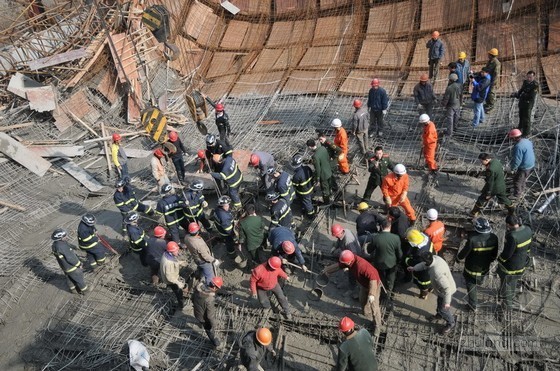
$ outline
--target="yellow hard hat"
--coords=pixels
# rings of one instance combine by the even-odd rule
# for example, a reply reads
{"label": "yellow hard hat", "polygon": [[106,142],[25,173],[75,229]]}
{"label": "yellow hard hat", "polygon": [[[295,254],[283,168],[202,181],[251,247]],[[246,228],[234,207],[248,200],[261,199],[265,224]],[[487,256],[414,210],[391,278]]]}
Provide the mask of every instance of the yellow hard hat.
{"label": "yellow hard hat", "polygon": [[465,52],[461,51],[462,52],[459,52],[458,58],[461,59],[466,59],[467,56]]}
{"label": "yellow hard hat", "polygon": [[363,211],[368,209],[369,207],[367,203],[365,202],[360,202],[357,206],[358,211]]}
{"label": "yellow hard hat", "polygon": [[406,238],[411,245],[413,246],[417,246],[421,244],[424,240],[424,235],[419,230],[415,229],[410,229],[407,233]]}
{"label": "yellow hard hat", "polygon": [[499,52],[498,54],[498,50],[497,48],[493,48],[489,50],[488,53],[489,54],[493,56],[498,56]]}

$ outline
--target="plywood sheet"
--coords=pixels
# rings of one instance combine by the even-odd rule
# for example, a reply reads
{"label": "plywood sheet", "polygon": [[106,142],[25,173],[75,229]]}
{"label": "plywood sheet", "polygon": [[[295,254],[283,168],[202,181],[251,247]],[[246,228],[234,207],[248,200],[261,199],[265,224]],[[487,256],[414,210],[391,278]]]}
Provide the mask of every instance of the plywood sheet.
{"label": "plywood sheet", "polygon": [[197,1],[195,1],[191,7],[183,28],[184,32],[195,39],[200,45],[212,45],[222,38],[222,36],[225,29],[225,23],[223,19],[214,14],[212,9],[204,5]]}
{"label": "plywood sheet", "polygon": [[111,52],[120,82],[124,84],[136,79],[138,78],[135,48],[129,36],[124,33],[118,34],[111,34],[110,37],[113,43],[109,43]]}
{"label": "plywood sheet", "polygon": [[[462,51],[469,51],[471,43],[471,31],[463,31],[452,33],[442,34],[441,38],[444,44],[445,50],[444,58],[440,62],[443,64],[442,68],[446,69],[448,63],[456,60],[459,52]],[[428,67],[428,50],[426,47],[426,42],[430,39],[430,35],[426,35],[424,38],[418,40],[415,48],[413,58],[411,63],[411,67],[420,67],[425,68],[427,73]]]}
{"label": "plywood sheet", "polygon": [[294,47],[287,49],[264,49],[261,53],[252,70],[255,72],[262,72],[274,69],[285,69],[295,67],[305,51],[304,47]]}
{"label": "plywood sheet", "polygon": [[374,37],[366,38],[363,43],[357,65],[363,67],[385,66],[392,67],[399,67],[405,65],[408,57],[410,42],[384,42],[376,41]]}
{"label": "plywood sheet", "polygon": [[382,87],[386,90],[389,95],[393,94],[396,90],[399,79],[399,73],[396,71],[368,70],[370,71],[360,70],[354,70],[348,75],[339,89],[340,92],[351,93],[357,96],[367,96],[368,92],[371,87],[371,82],[373,78],[379,78]]}
{"label": "plywood sheet", "polygon": [[556,9],[550,14],[549,19],[549,24],[548,45],[548,50],[560,50],[560,7],[556,7]]}
{"label": "plywood sheet", "polygon": [[431,33],[434,30],[439,30],[462,26],[471,24],[473,20],[471,15],[473,14],[473,0],[422,0],[422,9],[420,30]]}
{"label": "plywood sheet", "polygon": [[545,75],[547,83],[552,94],[556,94],[560,93],[560,55],[557,54],[542,58],[542,65]]}
{"label": "plywood sheet", "polygon": [[7,90],[13,93],[22,98],[26,99],[26,93],[27,89],[44,87],[45,85],[41,84],[38,82],[16,71],[16,74],[11,77],[8,86]]}
{"label": "plywood sheet", "polygon": [[477,53],[477,60],[487,60],[487,51],[493,48],[498,48],[499,52],[499,58],[518,56],[529,54],[536,54],[538,37],[537,20],[535,15],[528,15],[512,19],[506,22],[502,22],[480,25],[478,28],[477,43],[476,47]]}
{"label": "plywood sheet", "polygon": [[421,21],[420,26],[422,30],[430,32],[434,30],[441,30],[443,26],[443,16],[444,12],[443,5],[446,0],[422,0],[422,6]]}
{"label": "plywood sheet", "polygon": [[236,74],[240,72],[244,65],[244,62],[247,57],[246,53],[218,52],[214,53],[206,78],[210,78],[230,74]]}
{"label": "plywood sheet", "polygon": [[51,166],[51,163],[33,152],[7,134],[0,132],[0,151],[35,174],[41,177],[46,173]]}
{"label": "plywood sheet", "polygon": [[29,69],[33,70],[37,70],[43,68],[49,67],[85,57],[89,57],[86,48],[80,48],[42,58],[34,60],[28,62]]}
{"label": "plywood sheet", "polygon": [[326,65],[334,65],[340,62],[341,56],[343,53],[344,46],[338,47],[340,46],[320,46],[318,47],[314,47],[308,48],[306,52],[299,65],[301,67],[308,68],[312,68],[318,66],[317,68],[322,68]]}
{"label": "plywood sheet", "polygon": [[335,90],[338,82],[336,71],[332,70],[318,70],[316,71],[293,71],[282,91],[284,93],[327,93]]}
{"label": "plywood sheet", "polygon": [[350,39],[352,35],[352,23],[355,19],[351,16],[336,16],[334,17],[323,17],[318,19],[313,38],[313,46],[338,45],[343,37]]}
{"label": "plywood sheet", "polygon": [[273,25],[267,41],[267,47],[294,45],[307,45],[311,43],[315,27],[315,22],[311,20],[301,20],[303,21],[285,22],[275,22]]}
{"label": "plywood sheet", "polygon": [[229,92],[229,88],[233,81],[236,79],[236,75],[227,75],[229,76],[224,76],[211,80],[206,80],[201,88],[201,92],[202,92],[207,96],[216,99],[225,95]]}
{"label": "plywood sheet", "polygon": [[478,1],[478,9],[479,19],[502,16],[507,14],[510,8],[509,4],[513,3],[512,10],[516,10],[526,6],[534,4],[536,2],[533,0],[511,0],[504,6],[503,1],[486,0],[482,1]]}
{"label": "plywood sheet", "polygon": [[[171,67],[179,71],[181,75],[185,76],[188,75],[197,68],[198,68],[202,61],[204,55],[204,51],[195,43],[181,36],[177,36],[174,41],[180,51],[179,58],[171,62]],[[210,53],[206,53],[211,57],[213,55]]]}
{"label": "plywood sheet", "polygon": [[62,132],[63,132],[73,125],[73,121],[67,112],[70,111],[83,120],[91,122],[95,122],[101,115],[89,102],[84,90],[81,90],[71,95],[67,100],[60,103],[57,109],[53,111],[53,116],[55,120],[55,126]]}
{"label": "plywood sheet", "polygon": [[248,95],[265,96],[273,95],[275,91],[276,91],[284,73],[281,71],[278,72],[242,74],[236,83],[229,95],[231,97],[239,97]]}
{"label": "plywood sheet", "polygon": [[100,92],[112,105],[119,99],[119,95],[117,91],[116,78],[113,74],[109,69],[106,69],[101,72],[101,76],[98,82],[93,88]]}
{"label": "plywood sheet", "polygon": [[275,0],[275,11],[277,15],[288,13],[296,13],[301,14],[302,12],[313,11],[316,7],[316,1],[300,0]]}
{"label": "plywood sheet", "polygon": [[51,111],[55,110],[57,106],[56,103],[57,99],[56,92],[53,86],[49,86],[27,89],[26,92],[27,99],[29,100],[29,108],[38,112],[44,112]]}
{"label": "plywood sheet", "polygon": [[241,48],[244,40],[246,36],[249,29],[250,23],[241,21],[232,20],[229,23],[220,45],[222,48],[237,49]]}
{"label": "plywood sheet", "polygon": [[71,157],[82,156],[84,153],[84,146],[62,146],[50,145],[48,146],[32,146],[28,147],[31,151],[38,155],[42,157],[54,158],[55,157]]}
{"label": "plywood sheet", "polygon": [[69,161],[62,166],[60,166],[89,190],[93,192],[97,192],[105,187],[101,184],[87,172],[72,161]]}
{"label": "plywood sheet", "polygon": [[321,10],[325,10],[335,8],[341,6],[352,4],[355,0],[320,0],[320,8]]}
{"label": "plywood sheet", "polygon": [[413,29],[414,25],[414,19],[415,5],[410,1],[405,1],[394,4],[375,6],[370,9],[367,31],[368,35],[375,34],[379,41],[379,35],[384,38],[397,37],[404,35]]}

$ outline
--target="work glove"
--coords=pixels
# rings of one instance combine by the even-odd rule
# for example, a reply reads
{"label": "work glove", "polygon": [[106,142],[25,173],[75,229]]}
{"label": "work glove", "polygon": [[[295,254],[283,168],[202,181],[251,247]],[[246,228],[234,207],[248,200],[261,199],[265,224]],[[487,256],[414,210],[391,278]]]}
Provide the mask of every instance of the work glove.
{"label": "work glove", "polygon": [[485,200],[490,200],[492,197],[492,195],[488,194],[490,195],[486,195],[485,198]]}
{"label": "work glove", "polygon": [[202,207],[204,208],[208,207],[208,203],[205,201],[202,202]]}
{"label": "work glove", "polygon": [[308,272],[308,268],[304,265],[301,266],[303,267],[301,267],[304,273]]}
{"label": "work glove", "polygon": [[338,160],[341,161],[345,158],[345,154],[343,153],[342,153],[338,156]]}
{"label": "work glove", "polygon": [[349,268],[347,267],[343,268],[342,270],[345,272],[349,271]]}
{"label": "work glove", "polygon": [[401,203],[405,201],[406,199],[406,195],[404,195],[400,197],[399,202],[401,202]]}
{"label": "work glove", "polygon": [[288,260],[284,258],[282,258],[282,264],[287,265],[288,264]]}
{"label": "work glove", "polygon": [[250,296],[254,299],[258,299],[258,297],[256,293],[254,294],[253,294]]}
{"label": "work glove", "polygon": [[218,268],[220,266],[221,262],[219,259],[215,259],[212,263],[212,265],[216,268]]}
{"label": "work glove", "polygon": [[386,205],[390,206],[392,202],[392,201],[390,197],[386,196],[385,198],[384,196],[384,201]]}
{"label": "work glove", "polygon": [[288,281],[289,283],[290,279],[290,277],[289,275],[286,279],[286,281]]}
{"label": "work glove", "polygon": [[369,295],[367,300],[369,304],[370,304],[374,303],[375,299],[374,295]]}
{"label": "work glove", "polygon": [[382,111],[383,115],[387,115],[388,111],[386,110],[384,110]]}
{"label": "work glove", "polygon": [[409,272],[413,272],[414,271],[414,267],[410,266],[411,267],[407,267],[407,271]]}
{"label": "work glove", "polygon": [[417,107],[418,111],[419,110],[423,109],[423,105],[422,104],[418,104]]}

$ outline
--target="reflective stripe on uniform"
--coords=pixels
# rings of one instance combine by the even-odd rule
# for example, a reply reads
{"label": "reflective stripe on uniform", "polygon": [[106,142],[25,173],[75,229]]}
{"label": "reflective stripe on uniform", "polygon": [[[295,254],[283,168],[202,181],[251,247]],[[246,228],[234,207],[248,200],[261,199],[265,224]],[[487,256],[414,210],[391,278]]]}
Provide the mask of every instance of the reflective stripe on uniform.
{"label": "reflective stripe on uniform", "polygon": [[144,231],[141,236],[136,240],[132,242],[135,244],[137,244],[144,239],[145,235]]}
{"label": "reflective stripe on uniform", "polygon": [[97,246],[97,242],[94,242],[88,245],[83,245],[79,244],[79,248],[82,249],[89,249],[95,246],[96,244]]}
{"label": "reflective stripe on uniform", "polygon": [[531,243],[532,241],[532,239],[530,239],[526,241],[517,245],[516,248],[521,248]]}
{"label": "reflective stripe on uniform", "polygon": [[471,271],[466,268],[464,268],[464,271],[470,275],[473,276],[483,276],[487,274],[488,272],[489,271],[481,272],[475,272]]}
{"label": "reflective stripe on uniform", "polygon": [[514,270],[511,271],[506,269],[502,264],[498,264],[499,268],[505,273],[511,275],[519,274],[524,272],[525,268],[524,266],[522,269]]}
{"label": "reflective stripe on uniform", "polygon": [[485,247],[477,248],[473,248],[472,251],[481,252],[486,251],[490,251],[494,249],[495,247],[496,246],[492,246],[490,247]]}

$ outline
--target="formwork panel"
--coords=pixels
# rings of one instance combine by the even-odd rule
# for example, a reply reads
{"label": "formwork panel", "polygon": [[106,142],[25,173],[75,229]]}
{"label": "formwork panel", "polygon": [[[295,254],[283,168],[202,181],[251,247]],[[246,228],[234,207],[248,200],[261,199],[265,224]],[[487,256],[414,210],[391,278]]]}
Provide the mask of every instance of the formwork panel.
{"label": "formwork panel", "polygon": [[499,52],[499,58],[503,58],[533,54],[537,48],[538,31],[536,26],[538,18],[534,15],[526,15],[503,22],[480,25],[478,29],[477,43],[476,47],[477,53],[477,60],[488,60],[487,53],[491,48],[498,48]]}
{"label": "formwork panel", "polygon": [[415,8],[412,0],[395,4],[391,4],[372,7],[369,12],[368,27],[367,31],[368,35],[375,34],[376,38],[393,37],[398,37],[406,34],[413,29]]}
{"label": "formwork panel", "polygon": [[379,66],[398,67],[405,66],[408,55],[410,42],[395,42],[391,43],[387,42],[381,42],[377,41],[373,38],[367,38],[363,43],[357,65],[361,67],[372,67]]}
{"label": "formwork panel", "polygon": [[295,93],[299,92],[304,93],[326,93],[334,91],[336,87],[337,76],[336,75],[336,71],[330,70],[320,70],[316,71],[293,71],[283,89],[283,93]]}
{"label": "formwork panel", "polygon": [[514,11],[527,6],[536,4],[534,0],[517,0],[508,2],[498,1],[478,1],[478,9],[479,19],[492,18],[506,16],[510,11]]}
{"label": "formwork panel", "polygon": [[371,82],[374,77],[380,79],[381,86],[386,89],[388,94],[391,94],[396,91],[398,80],[399,82],[399,73],[395,71],[369,70],[370,71],[358,70],[352,70],[338,90],[341,92],[354,94],[358,96],[367,96],[368,92],[371,87]]}
{"label": "formwork panel", "polygon": [[549,16],[549,22],[548,45],[548,50],[560,50],[560,8],[556,8]]}
{"label": "formwork panel", "polygon": [[194,38],[200,44],[206,46],[210,46],[216,43],[221,37],[226,27],[225,22],[223,19],[214,14],[212,9],[198,2],[195,2],[188,14],[183,30],[188,35]]}
{"label": "formwork panel", "polygon": [[313,46],[338,45],[346,36],[350,36],[349,34],[353,20],[352,16],[340,16],[336,17],[327,17],[319,18],[316,25],[313,40]]}
{"label": "formwork panel", "polygon": [[355,1],[351,0],[320,0],[320,9],[323,10],[330,9],[352,4]]}
{"label": "formwork panel", "polygon": [[275,0],[275,11],[276,15],[280,15],[288,13],[300,14],[303,12],[312,11],[316,9],[316,2],[312,1],[300,0]]}
{"label": "formwork panel", "polygon": [[213,80],[205,81],[204,85],[201,88],[201,90],[205,95],[217,100],[218,98],[223,96],[228,93],[230,85],[235,81],[237,75],[229,75],[225,76],[221,76]]}
{"label": "formwork panel", "polygon": [[225,48],[231,49],[236,48],[241,48],[243,44],[244,40],[247,35],[249,29],[250,23],[241,21],[232,20],[230,21],[220,44],[220,47]]}
{"label": "formwork panel", "polygon": [[545,75],[548,86],[551,92],[555,94],[560,91],[560,54],[554,55],[542,58],[542,65]]}
{"label": "formwork panel", "polygon": [[283,72],[272,72],[268,73],[260,73],[242,74],[230,93],[230,97],[240,97],[249,94],[260,96],[265,96],[274,94],[279,84],[283,74]]}
{"label": "formwork panel", "polygon": [[461,0],[423,0],[422,5],[421,24],[420,29],[430,34],[434,30],[439,30],[472,24],[473,20],[471,16],[473,8],[473,1]]}
{"label": "formwork panel", "polygon": [[270,34],[267,41],[267,46],[270,47],[292,45],[307,45],[311,43],[315,26],[315,22],[308,20],[303,21],[285,22],[275,22],[272,26]]}
{"label": "formwork panel", "polygon": [[[180,51],[178,59],[171,61],[171,66],[179,71],[183,76],[187,75],[197,68],[201,63],[205,55],[204,51],[199,48],[197,44],[181,36],[177,36],[174,41]],[[209,53],[206,53],[207,56],[213,56]]]}
{"label": "formwork panel", "polygon": [[333,65],[337,63],[341,60],[341,54],[339,46],[321,46],[319,47],[312,47],[307,50],[300,63],[299,62],[299,67],[312,68],[319,66],[315,68],[323,68],[320,66],[329,65]]}
{"label": "formwork panel", "polygon": [[303,54],[305,50],[302,46],[298,48],[280,49],[264,49],[259,56],[259,57],[251,71],[260,72],[273,69],[278,69],[291,68],[295,67]]}

